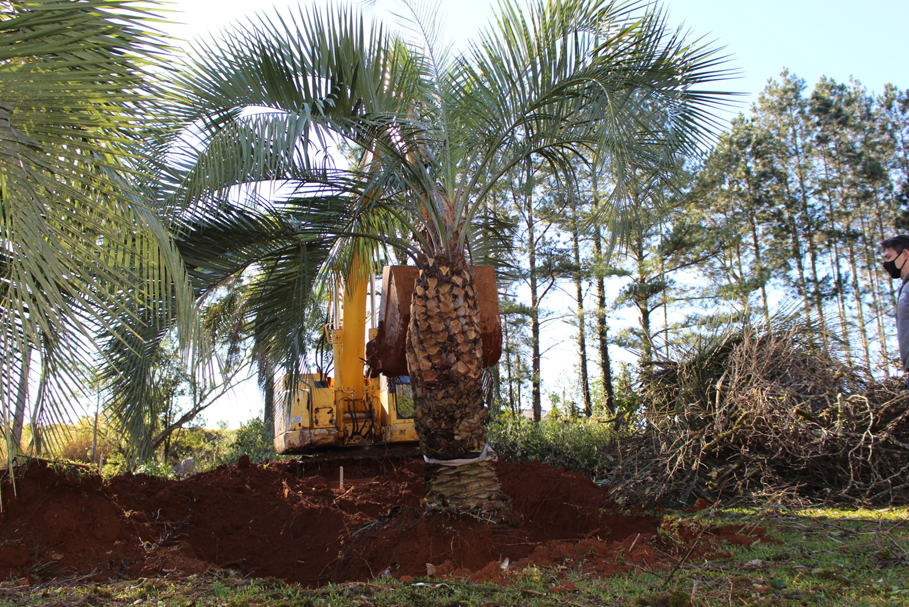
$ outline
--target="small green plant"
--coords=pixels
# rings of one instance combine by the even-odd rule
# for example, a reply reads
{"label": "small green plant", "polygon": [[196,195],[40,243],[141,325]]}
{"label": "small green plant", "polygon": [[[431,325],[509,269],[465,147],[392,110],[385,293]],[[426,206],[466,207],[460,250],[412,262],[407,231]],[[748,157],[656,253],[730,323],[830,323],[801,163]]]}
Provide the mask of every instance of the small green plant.
{"label": "small green plant", "polygon": [[164,462],[160,462],[155,460],[150,460],[141,464],[135,469],[135,473],[166,478],[175,478],[176,475],[172,466]]}
{"label": "small green plant", "polygon": [[507,419],[491,424],[488,429],[490,445],[505,459],[516,462],[533,460],[580,473],[596,480],[605,476],[610,465],[606,453],[617,437],[612,425],[584,419],[577,418],[572,420],[545,420],[539,423],[521,419]]}

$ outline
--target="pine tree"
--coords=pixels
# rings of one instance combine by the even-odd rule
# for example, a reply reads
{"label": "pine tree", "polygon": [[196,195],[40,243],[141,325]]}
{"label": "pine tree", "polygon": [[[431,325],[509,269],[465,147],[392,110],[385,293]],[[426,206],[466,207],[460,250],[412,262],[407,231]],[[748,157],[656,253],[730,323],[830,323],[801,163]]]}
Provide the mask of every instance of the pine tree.
{"label": "pine tree", "polygon": [[810,148],[812,144],[808,135],[807,114],[807,101],[803,95],[805,82],[784,69],[780,82],[771,81],[759,97],[756,107],[756,121],[772,136],[773,152],[772,160],[777,176],[776,206],[790,241],[792,259],[796,265],[797,279],[792,284],[802,297],[808,321],[817,323],[823,347],[829,350],[829,338],[823,306],[827,294],[824,287],[825,279],[818,259],[819,213],[809,190]]}

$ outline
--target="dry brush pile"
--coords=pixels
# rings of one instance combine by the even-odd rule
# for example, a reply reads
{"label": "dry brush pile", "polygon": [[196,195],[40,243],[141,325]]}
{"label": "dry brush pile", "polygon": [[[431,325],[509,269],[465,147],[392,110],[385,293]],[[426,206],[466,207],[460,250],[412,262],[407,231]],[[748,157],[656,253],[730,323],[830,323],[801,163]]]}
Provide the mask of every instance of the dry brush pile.
{"label": "dry brush pile", "polygon": [[643,380],[642,398],[645,408],[642,427],[615,445],[617,464],[607,480],[617,498],[636,503],[678,506],[700,499],[727,504],[753,502],[802,504],[832,502],[860,505],[909,504],[909,392],[900,378],[878,381],[855,372],[810,345],[799,328],[778,331],[744,331],[717,338],[710,344],[692,348],[682,362],[662,365]]}

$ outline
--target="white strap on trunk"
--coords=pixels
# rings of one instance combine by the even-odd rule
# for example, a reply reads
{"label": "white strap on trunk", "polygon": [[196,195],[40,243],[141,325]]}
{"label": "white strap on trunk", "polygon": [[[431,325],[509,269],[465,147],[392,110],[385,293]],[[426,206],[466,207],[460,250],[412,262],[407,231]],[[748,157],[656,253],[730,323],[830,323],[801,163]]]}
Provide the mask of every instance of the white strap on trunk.
{"label": "white strap on trunk", "polygon": [[439,460],[423,456],[426,464],[436,464],[444,466],[453,467],[486,461],[497,461],[498,457],[495,451],[489,447],[488,443],[486,443],[482,451],[476,458],[470,459]]}

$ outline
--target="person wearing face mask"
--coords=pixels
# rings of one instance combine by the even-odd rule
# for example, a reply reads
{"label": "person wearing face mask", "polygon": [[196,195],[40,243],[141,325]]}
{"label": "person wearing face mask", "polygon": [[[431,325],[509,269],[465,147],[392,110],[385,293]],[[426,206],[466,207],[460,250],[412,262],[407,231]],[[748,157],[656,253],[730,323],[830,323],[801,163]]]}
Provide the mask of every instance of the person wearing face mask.
{"label": "person wearing face mask", "polygon": [[[900,279],[901,283],[899,288],[896,311],[897,323],[897,332],[901,363],[903,371],[909,371],[909,288],[904,288],[909,280],[909,235],[899,235],[882,241],[880,245],[883,256],[883,268],[890,275],[891,279]],[[909,380],[906,385],[909,387]]]}

